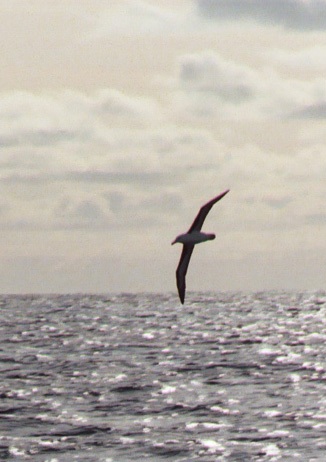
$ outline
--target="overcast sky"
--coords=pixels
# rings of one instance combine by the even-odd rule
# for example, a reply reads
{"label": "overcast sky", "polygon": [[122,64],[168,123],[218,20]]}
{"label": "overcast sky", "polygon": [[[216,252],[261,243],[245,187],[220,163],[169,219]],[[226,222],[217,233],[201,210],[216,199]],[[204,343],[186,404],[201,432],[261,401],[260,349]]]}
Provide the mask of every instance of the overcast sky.
{"label": "overcast sky", "polygon": [[0,243],[1,249],[0,292],[77,292],[164,291],[175,292],[175,272],[182,246],[170,246],[176,235],[187,230],[201,205],[227,188],[232,191],[211,210],[203,229],[217,234],[216,240],[196,247],[186,281],[189,290],[325,289],[326,245],[326,0],[11,0],[0,3],[1,44],[0,63]]}

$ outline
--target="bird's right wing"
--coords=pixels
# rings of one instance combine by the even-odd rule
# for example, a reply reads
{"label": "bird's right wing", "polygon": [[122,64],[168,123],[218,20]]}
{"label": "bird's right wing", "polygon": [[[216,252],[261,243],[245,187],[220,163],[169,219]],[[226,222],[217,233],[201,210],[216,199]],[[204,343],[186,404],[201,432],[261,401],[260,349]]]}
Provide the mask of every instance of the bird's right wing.
{"label": "bird's right wing", "polygon": [[225,196],[229,191],[230,190],[227,190],[222,193],[204,205],[202,206],[197,215],[189,230],[188,229],[188,233],[190,233],[194,231],[200,231],[207,215],[215,203],[217,202]]}
{"label": "bird's right wing", "polygon": [[181,256],[176,272],[177,287],[181,303],[184,304],[186,285],[186,275],[189,263],[194,247],[194,245],[185,245],[184,243]]}

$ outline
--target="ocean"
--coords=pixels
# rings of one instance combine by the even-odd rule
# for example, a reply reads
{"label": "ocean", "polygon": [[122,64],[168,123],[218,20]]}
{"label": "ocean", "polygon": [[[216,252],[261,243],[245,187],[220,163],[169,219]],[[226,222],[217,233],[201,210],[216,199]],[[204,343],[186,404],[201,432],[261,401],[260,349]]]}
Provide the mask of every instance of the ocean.
{"label": "ocean", "polygon": [[289,293],[285,292],[233,293],[189,293],[182,307],[175,294],[43,295],[1,295],[0,300],[0,357],[1,361],[0,402],[0,460],[11,461],[55,462],[198,461],[204,462],[221,461],[325,461],[326,447],[326,292]]}

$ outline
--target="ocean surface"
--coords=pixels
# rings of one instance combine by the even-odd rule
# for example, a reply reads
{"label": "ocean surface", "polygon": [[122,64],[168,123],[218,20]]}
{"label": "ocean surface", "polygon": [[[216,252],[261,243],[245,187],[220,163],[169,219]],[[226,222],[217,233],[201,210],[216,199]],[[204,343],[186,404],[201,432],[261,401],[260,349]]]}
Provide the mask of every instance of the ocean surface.
{"label": "ocean surface", "polygon": [[11,461],[55,462],[196,461],[315,461],[326,462],[326,293],[190,293],[187,297],[185,306],[181,306],[174,294],[60,295],[0,296],[0,460]]}

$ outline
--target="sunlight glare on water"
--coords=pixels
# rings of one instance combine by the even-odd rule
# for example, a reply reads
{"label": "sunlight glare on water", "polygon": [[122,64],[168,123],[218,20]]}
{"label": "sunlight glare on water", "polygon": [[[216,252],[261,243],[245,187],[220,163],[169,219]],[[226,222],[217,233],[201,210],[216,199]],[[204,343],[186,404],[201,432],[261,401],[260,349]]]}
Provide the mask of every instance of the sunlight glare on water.
{"label": "sunlight glare on water", "polygon": [[0,458],[9,461],[30,460],[34,462],[79,460],[94,462],[146,460],[151,461],[261,461],[324,460],[326,421],[326,293],[264,293],[252,294],[232,293],[189,293],[185,306],[180,305],[175,295],[149,294],[27,296],[4,296],[0,297],[1,317],[0,329],[1,357],[0,409],[1,415]]}

